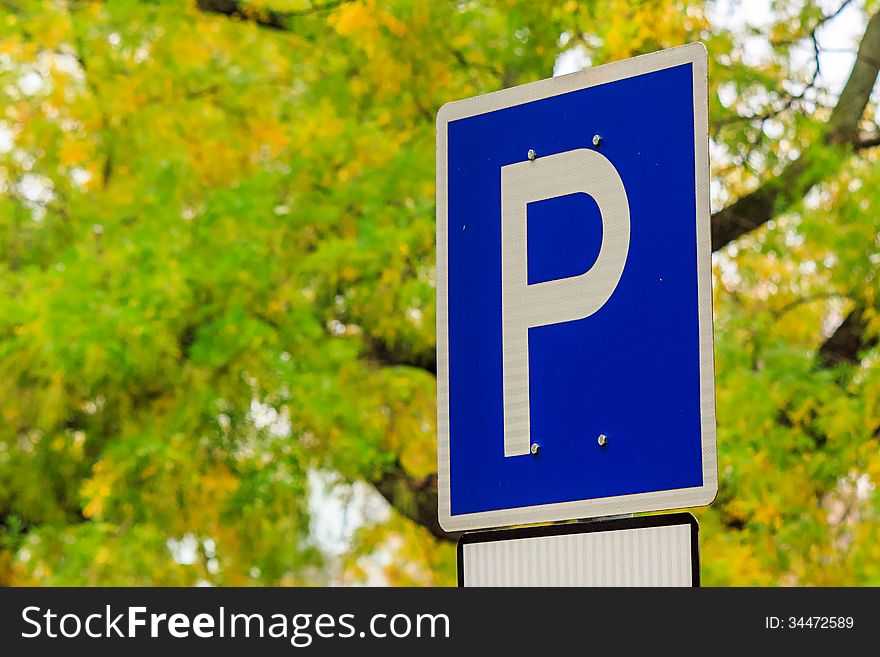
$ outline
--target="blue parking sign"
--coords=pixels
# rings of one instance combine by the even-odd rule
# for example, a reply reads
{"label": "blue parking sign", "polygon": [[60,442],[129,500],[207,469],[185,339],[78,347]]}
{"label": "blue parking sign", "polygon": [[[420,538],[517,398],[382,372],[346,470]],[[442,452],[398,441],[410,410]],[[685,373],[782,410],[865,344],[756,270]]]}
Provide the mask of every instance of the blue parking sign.
{"label": "blue parking sign", "polygon": [[437,218],[438,482],[440,523],[447,532],[707,505],[717,494],[712,318],[706,51],[702,44],[692,44],[444,105],[437,116]]}

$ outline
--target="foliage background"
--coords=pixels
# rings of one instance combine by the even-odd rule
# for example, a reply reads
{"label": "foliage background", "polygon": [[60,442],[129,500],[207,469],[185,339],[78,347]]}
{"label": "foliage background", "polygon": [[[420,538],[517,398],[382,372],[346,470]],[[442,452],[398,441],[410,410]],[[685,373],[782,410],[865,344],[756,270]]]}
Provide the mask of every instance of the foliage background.
{"label": "foliage background", "polygon": [[[562,55],[594,65],[699,39],[709,48],[717,382],[721,492],[714,506],[699,513],[704,581],[711,585],[880,584],[880,493],[877,265],[880,260],[880,180],[871,92],[877,72],[877,1],[824,3],[774,0],[761,30],[734,29],[713,19],[716,4],[694,1],[284,0],[25,0],[0,4],[0,584],[452,584],[455,568],[453,545],[436,525],[434,331],[434,114],[444,102],[550,76]],[[842,11],[860,16],[863,53],[845,90],[827,88],[817,70],[823,28]]]}

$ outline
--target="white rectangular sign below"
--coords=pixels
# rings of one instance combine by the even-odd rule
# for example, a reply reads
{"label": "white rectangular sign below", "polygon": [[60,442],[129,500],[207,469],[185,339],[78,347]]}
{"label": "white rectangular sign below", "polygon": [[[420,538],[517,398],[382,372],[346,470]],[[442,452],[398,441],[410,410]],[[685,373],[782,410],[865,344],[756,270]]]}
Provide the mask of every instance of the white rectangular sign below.
{"label": "white rectangular sign below", "polygon": [[607,586],[628,587],[699,587],[698,523],[690,513],[676,514],[474,533],[464,534],[458,545],[459,586],[471,587],[518,586],[579,587]]}

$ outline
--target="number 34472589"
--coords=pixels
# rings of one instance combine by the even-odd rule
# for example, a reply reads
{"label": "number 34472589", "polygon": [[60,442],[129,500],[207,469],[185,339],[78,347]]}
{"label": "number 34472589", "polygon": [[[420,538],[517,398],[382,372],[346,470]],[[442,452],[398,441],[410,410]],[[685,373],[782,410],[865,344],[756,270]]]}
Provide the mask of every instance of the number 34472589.
{"label": "number 34472589", "polygon": [[853,617],[833,616],[791,616],[786,618],[774,616],[765,616],[765,629],[851,629],[855,626]]}

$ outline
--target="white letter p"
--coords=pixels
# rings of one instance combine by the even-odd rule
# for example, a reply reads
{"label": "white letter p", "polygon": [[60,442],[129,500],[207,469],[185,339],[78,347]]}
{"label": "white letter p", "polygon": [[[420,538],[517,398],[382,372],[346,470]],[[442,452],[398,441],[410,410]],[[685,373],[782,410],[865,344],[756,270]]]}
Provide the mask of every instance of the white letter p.
{"label": "white letter p", "polygon": [[[530,424],[528,333],[529,328],[583,319],[597,312],[610,298],[621,278],[628,253],[630,237],[630,216],[626,192],[618,172],[607,158],[592,149],[578,149],[501,167],[501,251],[502,357],[504,433],[504,456],[508,457],[529,454],[531,445]],[[592,267],[583,274],[529,285],[527,262],[527,204],[576,193],[586,193],[594,199],[599,208],[602,224],[602,241],[598,256]]]}

